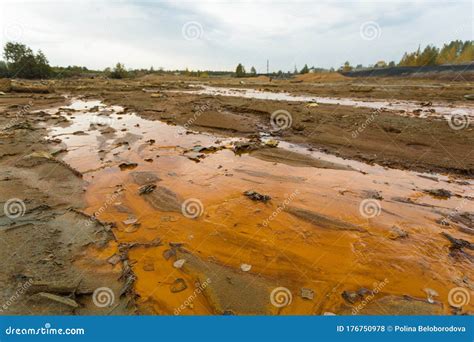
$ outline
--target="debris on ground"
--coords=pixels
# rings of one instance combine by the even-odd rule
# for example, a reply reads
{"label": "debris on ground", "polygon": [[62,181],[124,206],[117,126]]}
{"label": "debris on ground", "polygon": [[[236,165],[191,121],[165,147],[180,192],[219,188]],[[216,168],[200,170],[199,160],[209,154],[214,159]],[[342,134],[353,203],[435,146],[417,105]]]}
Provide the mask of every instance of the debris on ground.
{"label": "debris on ground", "polygon": [[187,287],[185,280],[181,278],[177,278],[171,285],[170,287],[170,291],[173,293],[176,293],[184,291]]}
{"label": "debris on ground", "polygon": [[454,195],[451,191],[443,189],[424,189],[423,192],[437,198],[446,199],[447,199],[453,196]]}
{"label": "debris on ground", "polygon": [[432,304],[436,302],[435,301],[434,297],[435,297],[439,296],[438,292],[430,288],[425,288],[423,289],[427,296],[427,301]]}
{"label": "debris on ground", "polygon": [[314,296],[314,291],[312,289],[306,288],[301,288],[301,296],[303,299],[312,300],[313,300]]}
{"label": "debris on ground", "polygon": [[147,184],[149,185],[145,185],[141,187],[140,187],[138,191],[139,195],[148,194],[152,192],[156,189],[157,185],[155,184]]}
{"label": "debris on ground", "polygon": [[404,238],[408,237],[408,233],[404,230],[400,228],[397,226],[392,226],[392,227],[389,232],[389,238],[393,240],[401,239]]}
{"label": "debris on ground", "polygon": [[379,200],[383,200],[383,196],[381,195],[379,191],[373,190],[365,190],[364,193],[365,197],[368,198]]}
{"label": "debris on ground", "polygon": [[176,261],[173,264],[174,267],[178,269],[182,268],[183,266],[186,262],[186,260],[184,259],[180,259]]}
{"label": "debris on ground", "polygon": [[134,162],[123,162],[119,164],[119,168],[123,171],[125,170],[137,168],[138,164]]}
{"label": "debris on ground", "polygon": [[260,201],[265,203],[271,200],[271,197],[268,195],[264,195],[252,190],[249,190],[244,192],[244,195],[254,201]]}
{"label": "debris on ground", "polygon": [[279,143],[279,141],[272,139],[265,141],[264,144],[265,146],[275,148],[273,147],[277,147]]}
{"label": "debris on ground", "polygon": [[356,291],[343,291],[341,295],[346,301],[352,304],[354,304],[359,301],[363,300],[367,295],[372,294],[372,291],[371,291],[367,289],[363,288]]}
{"label": "debris on ground", "polygon": [[50,293],[42,292],[36,294],[40,297],[42,297],[59,303],[75,308],[79,307],[79,304],[74,300],[70,298]]}
{"label": "debris on ground", "polygon": [[248,264],[243,263],[243,264],[240,265],[240,267],[243,272],[247,272],[251,270],[252,266]]}

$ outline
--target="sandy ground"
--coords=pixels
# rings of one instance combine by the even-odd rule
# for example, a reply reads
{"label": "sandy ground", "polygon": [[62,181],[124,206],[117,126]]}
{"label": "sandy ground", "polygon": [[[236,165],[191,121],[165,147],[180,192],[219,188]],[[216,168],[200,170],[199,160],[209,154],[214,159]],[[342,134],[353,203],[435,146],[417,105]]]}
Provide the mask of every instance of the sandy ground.
{"label": "sandy ground", "polygon": [[[6,272],[1,274],[3,313],[96,314],[148,313],[153,314],[347,314],[355,313],[409,314],[472,313],[473,306],[453,307],[448,300],[450,288],[461,287],[473,291],[473,206],[474,134],[472,125],[454,130],[443,117],[357,107],[292,101],[275,101],[191,93],[201,82],[215,86],[261,89],[268,91],[345,98],[403,100],[419,103],[421,111],[435,107],[420,102],[441,102],[447,106],[472,106],[462,97],[472,91],[473,83],[406,80],[299,79],[291,81],[261,79],[204,79],[168,77],[147,77],[136,80],[70,80],[53,82],[56,94],[12,93],[0,96],[1,125],[0,163],[1,201],[5,212],[0,218],[0,244]],[[359,204],[363,199],[380,201],[381,216],[361,219]],[[292,293],[292,305],[281,306],[268,302],[273,290],[283,287]],[[291,113],[290,127],[275,130],[270,117],[276,110]],[[199,199],[200,215],[191,219],[181,212],[186,199]],[[242,195],[250,189],[272,197],[268,202]],[[105,305],[97,304],[100,292],[105,287]],[[6,210],[12,199],[18,200],[8,216]]]}

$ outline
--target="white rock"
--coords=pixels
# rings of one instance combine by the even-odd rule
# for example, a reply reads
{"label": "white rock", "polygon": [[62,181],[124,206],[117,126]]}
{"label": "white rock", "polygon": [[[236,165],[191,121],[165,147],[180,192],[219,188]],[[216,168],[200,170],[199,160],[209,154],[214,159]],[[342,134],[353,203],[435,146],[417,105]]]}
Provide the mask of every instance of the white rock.
{"label": "white rock", "polygon": [[180,259],[176,261],[173,264],[174,267],[179,269],[182,268],[186,261],[185,259]]}
{"label": "white rock", "polygon": [[246,272],[251,271],[249,270],[253,267],[251,265],[247,264],[241,264],[240,267],[242,271]]}

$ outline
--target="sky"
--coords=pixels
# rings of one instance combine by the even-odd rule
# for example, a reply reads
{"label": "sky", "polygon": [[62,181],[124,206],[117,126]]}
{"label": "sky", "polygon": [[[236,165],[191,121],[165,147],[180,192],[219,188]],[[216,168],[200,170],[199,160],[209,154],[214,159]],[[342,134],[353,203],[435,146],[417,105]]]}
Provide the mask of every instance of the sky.
{"label": "sky", "polygon": [[266,72],[267,59],[271,71],[300,69],[305,65],[328,68],[341,66],[347,59],[353,65],[369,65],[381,60],[398,62],[405,51],[414,51],[420,45],[434,44],[438,46],[455,39],[472,40],[474,35],[474,10],[472,1],[289,1],[252,1],[208,0],[102,1],[0,0],[0,46],[9,41],[23,42],[35,50],[42,49],[52,65],[79,65],[101,70],[121,61],[128,68],[153,68],[203,70],[233,70],[239,62],[249,70],[252,65],[260,72]]}

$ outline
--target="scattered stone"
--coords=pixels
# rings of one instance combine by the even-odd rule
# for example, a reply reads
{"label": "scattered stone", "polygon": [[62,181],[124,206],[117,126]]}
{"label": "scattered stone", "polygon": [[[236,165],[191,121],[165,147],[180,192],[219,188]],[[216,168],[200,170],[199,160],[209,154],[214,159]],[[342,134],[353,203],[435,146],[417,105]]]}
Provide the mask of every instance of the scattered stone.
{"label": "scattered stone", "polygon": [[251,270],[252,266],[248,264],[244,264],[246,263],[242,264],[241,263],[240,267],[243,272],[247,272]]}
{"label": "scattered stone", "polygon": [[265,203],[272,199],[271,198],[269,195],[267,195],[259,194],[259,193],[252,190],[249,190],[244,192],[244,195],[254,201],[260,201]]}
{"label": "scattered stone", "polygon": [[354,304],[359,301],[364,299],[364,297],[372,293],[373,292],[369,290],[364,288],[362,288],[356,291],[344,291],[341,295],[346,301],[352,304]]}
{"label": "scattered stone", "polygon": [[182,268],[186,261],[185,259],[180,259],[176,261],[173,264],[174,267],[178,269]]}
{"label": "scattered stone", "polygon": [[130,175],[135,183],[141,186],[154,183],[162,180],[155,174],[155,173],[147,171],[135,171],[130,173]]}
{"label": "scattered stone", "polygon": [[279,142],[279,141],[271,139],[272,140],[265,141],[265,146],[271,147],[273,148],[278,146]]}
{"label": "scattered stone", "polygon": [[70,298],[53,294],[51,293],[41,292],[37,294],[39,295],[38,296],[66,305],[75,308],[79,307],[79,304],[74,300]]}
{"label": "scattered stone", "polygon": [[149,185],[145,185],[139,188],[139,192],[138,190],[139,195],[148,194],[154,191],[156,188],[157,187],[156,184],[147,184]]}
{"label": "scattered stone", "polygon": [[181,278],[177,278],[170,287],[171,292],[173,293],[177,293],[185,290],[187,287],[185,280]]}
{"label": "scattered stone", "polygon": [[250,142],[234,142],[233,145],[232,149],[234,153],[239,154],[249,152],[255,150],[259,148],[259,144],[260,143],[248,141]]}
{"label": "scattered stone", "polygon": [[397,226],[392,226],[389,233],[389,238],[393,240],[404,238],[408,237],[408,233],[406,231],[402,229]]}
{"label": "scattered stone", "polygon": [[378,191],[374,190],[365,190],[364,193],[366,198],[370,198],[378,200],[383,200],[383,198],[381,194]]}
{"label": "scattered stone", "polygon": [[461,239],[454,238],[454,237],[445,232],[440,233],[451,242],[451,249],[459,249],[466,248],[472,250],[474,250],[474,243]]}
{"label": "scattered stone", "polygon": [[168,260],[173,257],[176,256],[176,252],[175,249],[166,249],[163,253],[163,258],[164,256],[165,260]]}
{"label": "scattered stone", "polygon": [[434,290],[429,288],[425,288],[424,291],[427,295],[427,299],[429,303],[434,304],[435,300],[434,299],[434,297],[436,297],[440,295]]}
{"label": "scattered stone", "polygon": [[139,221],[135,218],[128,218],[128,219],[123,221],[123,224],[128,225],[132,225],[137,223]]}
{"label": "scattered stone", "polygon": [[312,300],[314,297],[314,291],[312,289],[306,288],[301,288],[301,296],[303,299]]}
{"label": "scattered stone", "polygon": [[454,195],[451,191],[443,189],[428,189],[422,191],[434,197],[443,199],[447,199],[453,196]]}
{"label": "scattered stone", "polygon": [[474,100],[474,94],[466,94],[468,95],[464,95],[464,98],[467,100]]}
{"label": "scattered stone", "polygon": [[323,316],[336,316],[336,314],[331,312],[325,312],[324,311]]}
{"label": "scattered stone", "polygon": [[129,169],[133,169],[137,167],[138,165],[137,163],[131,162],[121,162],[123,163],[119,164],[119,168],[123,171]]}

